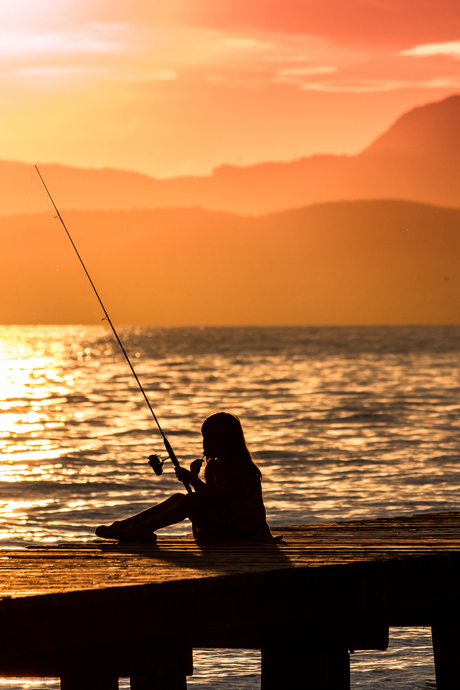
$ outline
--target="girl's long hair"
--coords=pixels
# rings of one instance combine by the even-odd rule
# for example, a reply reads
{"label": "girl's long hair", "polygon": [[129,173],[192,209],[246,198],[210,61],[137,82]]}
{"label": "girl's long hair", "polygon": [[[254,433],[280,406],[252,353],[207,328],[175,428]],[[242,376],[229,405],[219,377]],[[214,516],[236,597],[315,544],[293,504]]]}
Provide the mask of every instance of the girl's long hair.
{"label": "girl's long hair", "polygon": [[227,412],[219,412],[210,416],[203,422],[201,431],[204,438],[207,433],[215,433],[221,437],[225,445],[226,450],[225,454],[230,457],[239,458],[245,461],[259,479],[261,479],[262,475],[260,470],[254,462],[247,446],[240,420],[237,416]]}

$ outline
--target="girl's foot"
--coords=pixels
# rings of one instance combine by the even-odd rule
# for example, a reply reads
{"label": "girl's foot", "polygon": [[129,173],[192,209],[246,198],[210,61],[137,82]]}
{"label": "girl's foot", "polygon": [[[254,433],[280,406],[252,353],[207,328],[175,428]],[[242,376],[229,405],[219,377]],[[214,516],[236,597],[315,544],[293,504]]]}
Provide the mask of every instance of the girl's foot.
{"label": "girl's foot", "polygon": [[118,539],[118,535],[117,537],[113,532],[117,532],[117,536],[121,530],[115,528],[115,529],[111,526],[101,525],[96,528],[95,533],[98,537],[105,539]]}
{"label": "girl's foot", "polygon": [[118,537],[119,541],[123,542],[134,543],[154,543],[157,539],[157,535],[152,531],[148,528],[133,524],[125,529],[120,531]]}
{"label": "girl's foot", "polygon": [[119,540],[119,534],[126,529],[129,524],[125,524],[129,521],[116,521],[109,525],[101,525],[96,528],[95,534],[101,538],[108,539],[112,539]]}
{"label": "girl's foot", "polygon": [[115,524],[110,526],[102,525],[98,526],[95,531],[95,535],[103,539],[109,539],[116,540],[127,543],[155,543],[157,539],[157,535],[155,533],[143,530],[133,528],[129,529],[121,529],[116,526],[116,522]]}

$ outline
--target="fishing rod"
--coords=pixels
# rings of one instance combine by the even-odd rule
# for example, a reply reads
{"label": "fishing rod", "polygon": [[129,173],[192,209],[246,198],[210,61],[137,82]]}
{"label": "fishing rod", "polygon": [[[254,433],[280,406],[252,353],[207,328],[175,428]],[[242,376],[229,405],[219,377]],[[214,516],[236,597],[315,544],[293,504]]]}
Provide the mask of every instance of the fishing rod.
{"label": "fishing rod", "polygon": [[[150,411],[161,434],[166,451],[175,468],[180,468],[180,465],[170,443],[161,427],[144,389],[138,377],[107,311],[84,263],[60,213],[37,166],[33,165],[48,195],[60,221],[66,233],[95,294],[104,313],[105,317],[110,326],[124,356],[139,387]],[[164,461],[156,455],[149,456],[149,464],[157,476],[161,475]],[[190,485],[186,481],[182,481],[188,493],[192,492]]]}

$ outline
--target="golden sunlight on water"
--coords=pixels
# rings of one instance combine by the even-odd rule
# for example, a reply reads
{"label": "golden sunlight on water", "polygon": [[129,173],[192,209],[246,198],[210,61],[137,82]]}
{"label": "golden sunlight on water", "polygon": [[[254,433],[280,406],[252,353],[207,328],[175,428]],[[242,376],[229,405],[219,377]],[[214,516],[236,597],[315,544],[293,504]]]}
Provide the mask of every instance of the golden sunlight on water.
{"label": "golden sunlight on water", "polygon": [[44,342],[39,329],[10,328],[1,330],[0,345],[0,484],[10,486],[9,493],[16,493],[18,487],[24,497],[15,499],[1,498],[0,503],[0,540],[8,537],[13,526],[17,538],[28,540],[43,539],[47,541],[56,539],[32,523],[30,517],[35,513],[46,514],[46,509],[55,503],[55,497],[43,497],[41,490],[32,498],[30,483],[59,483],[63,476],[76,475],[76,470],[66,467],[58,460],[70,451],[61,432],[72,419],[78,420],[83,414],[78,410],[70,412],[66,410],[67,396],[75,379],[74,373],[65,372],[65,351],[62,343],[48,337]]}
{"label": "golden sunlight on water", "polygon": [[[65,448],[56,448],[52,442],[46,439],[46,429],[55,428],[64,423],[56,420],[53,412],[60,411],[66,399],[62,396],[68,392],[67,388],[61,385],[61,380],[50,358],[37,357],[23,348],[21,358],[6,359],[8,352],[3,344],[0,367],[1,386],[0,393],[0,444],[3,462],[54,459],[65,453]],[[23,473],[27,465],[2,465],[0,467],[1,479],[12,481],[11,476],[16,472]],[[32,471],[32,475],[39,470],[35,467]]]}

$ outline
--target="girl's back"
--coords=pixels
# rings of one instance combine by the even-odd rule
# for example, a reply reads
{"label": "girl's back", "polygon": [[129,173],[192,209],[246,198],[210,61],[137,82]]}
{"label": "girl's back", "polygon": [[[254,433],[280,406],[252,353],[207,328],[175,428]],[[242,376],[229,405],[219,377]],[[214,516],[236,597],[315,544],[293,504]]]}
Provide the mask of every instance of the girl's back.
{"label": "girl's back", "polygon": [[260,473],[255,465],[239,459],[234,459],[225,470],[217,460],[210,460],[207,465],[205,473],[206,484],[213,489],[220,498],[219,502],[225,522],[234,538],[250,538],[265,537],[270,535],[269,529],[266,520],[265,508],[263,503]]}

